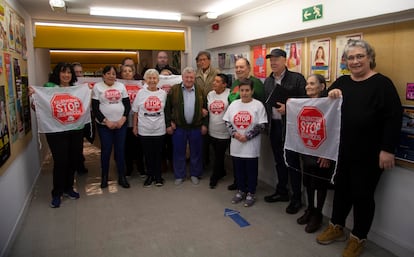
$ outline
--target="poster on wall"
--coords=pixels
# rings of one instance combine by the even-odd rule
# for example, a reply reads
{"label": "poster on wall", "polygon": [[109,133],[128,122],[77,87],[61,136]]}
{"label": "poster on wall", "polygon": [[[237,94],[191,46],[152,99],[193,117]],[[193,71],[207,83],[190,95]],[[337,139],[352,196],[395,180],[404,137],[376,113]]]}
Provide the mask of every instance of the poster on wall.
{"label": "poster on wall", "polygon": [[1,86],[0,87],[0,167],[5,163],[10,156],[11,152],[10,151],[10,145],[8,125],[8,121],[6,111],[6,107],[5,103],[6,101],[5,86],[3,85]]}
{"label": "poster on wall", "polygon": [[403,106],[403,111],[402,126],[400,136],[400,141],[397,147],[396,155],[394,156],[398,159],[414,163],[414,106]]}
{"label": "poster on wall", "polygon": [[354,40],[362,39],[362,33],[357,33],[357,34],[338,36],[336,39],[336,78],[337,78],[343,75],[349,75],[350,73],[348,69],[347,70],[347,65],[344,53],[343,53],[345,46],[349,40],[353,39]]}
{"label": "poster on wall", "polygon": [[266,45],[264,44],[262,45],[254,46],[253,49],[253,76],[260,79],[265,79],[266,77],[266,64],[265,60],[266,54]]}
{"label": "poster on wall", "polygon": [[311,66],[310,74],[319,74],[323,76],[328,81],[330,81],[330,69],[331,43],[331,39],[327,39],[313,40],[310,43],[310,68]]}
{"label": "poster on wall", "polygon": [[292,42],[290,43],[286,43],[285,46],[285,50],[287,54],[287,60],[286,64],[289,70],[292,71],[301,73],[301,49],[302,43],[300,42]]}

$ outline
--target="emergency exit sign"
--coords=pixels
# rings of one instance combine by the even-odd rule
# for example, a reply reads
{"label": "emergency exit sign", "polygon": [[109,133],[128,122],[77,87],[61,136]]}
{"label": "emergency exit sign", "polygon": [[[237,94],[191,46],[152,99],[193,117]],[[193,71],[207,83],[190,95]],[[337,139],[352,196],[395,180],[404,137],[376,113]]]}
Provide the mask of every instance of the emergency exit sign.
{"label": "emergency exit sign", "polygon": [[304,22],[319,19],[323,17],[323,8],[322,4],[318,5],[317,5],[303,9],[302,10],[302,21]]}

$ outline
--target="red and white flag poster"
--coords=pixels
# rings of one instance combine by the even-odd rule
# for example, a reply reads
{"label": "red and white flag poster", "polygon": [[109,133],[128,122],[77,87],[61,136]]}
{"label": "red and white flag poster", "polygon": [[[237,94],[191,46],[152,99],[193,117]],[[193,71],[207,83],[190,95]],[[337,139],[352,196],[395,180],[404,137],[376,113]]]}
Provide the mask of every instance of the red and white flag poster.
{"label": "red and white flag poster", "polygon": [[337,161],[340,137],[341,115],[341,110],[342,98],[334,99],[327,97],[322,98],[302,98],[300,99],[292,98],[287,101],[286,110],[286,132],[285,149],[291,150],[300,153],[324,158]]}
{"label": "red and white flag poster", "polygon": [[91,121],[90,112],[91,91],[88,86],[82,85],[66,87],[33,87],[35,91],[33,95],[36,111],[38,130],[39,133],[49,133],[66,131],[76,129]]}
{"label": "red and white flag poster", "polygon": [[254,46],[253,49],[253,57],[254,61],[253,66],[253,75],[257,78],[261,79],[265,79],[266,77],[266,45],[262,44],[264,45]]}

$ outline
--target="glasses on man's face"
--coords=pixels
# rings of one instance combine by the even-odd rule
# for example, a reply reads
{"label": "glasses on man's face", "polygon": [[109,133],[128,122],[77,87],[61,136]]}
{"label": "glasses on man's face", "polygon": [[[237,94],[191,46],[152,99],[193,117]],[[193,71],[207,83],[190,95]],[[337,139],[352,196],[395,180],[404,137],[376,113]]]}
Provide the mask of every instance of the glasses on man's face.
{"label": "glasses on man's face", "polygon": [[357,61],[361,61],[362,59],[366,57],[366,55],[362,54],[358,54],[354,56],[353,55],[349,56],[346,57],[347,61],[354,61],[356,59]]}

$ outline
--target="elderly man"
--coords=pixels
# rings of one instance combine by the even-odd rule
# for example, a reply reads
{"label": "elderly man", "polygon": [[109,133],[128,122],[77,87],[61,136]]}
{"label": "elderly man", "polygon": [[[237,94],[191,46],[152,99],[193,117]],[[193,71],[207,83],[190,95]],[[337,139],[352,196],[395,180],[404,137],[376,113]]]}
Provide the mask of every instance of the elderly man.
{"label": "elderly man", "polygon": [[174,75],[179,75],[180,73],[174,68],[168,65],[168,56],[167,52],[163,51],[159,51],[157,55],[157,64],[156,64],[155,68],[161,75],[161,71],[164,70],[169,70]]}
{"label": "elderly man", "polygon": [[285,105],[288,98],[299,97],[306,96],[305,85],[306,87],[306,81],[302,74],[289,71],[286,66],[286,51],[279,49],[274,49],[266,57],[270,62],[272,72],[264,82],[266,101],[265,103],[270,125],[270,131],[269,135],[275,163],[278,180],[275,193],[264,198],[266,202],[289,202],[289,192],[287,188],[288,180],[289,175],[290,177],[291,188],[293,192],[291,201],[286,210],[287,213],[294,214],[298,212],[302,206],[301,199],[301,176],[299,159],[299,155],[293,151],[286,150],[286,157],[289,167],[286,166],[284,159],[284,153],[283,149],[285,137],[286,119],[286,112]]}
{"label": "elderly man", "polygon": [[[251,66],[249,62],[246,58],[239,58],[235,64],[235,71],[237,79],[233,83],[230,92],[229,99],[229,103],[235,100],[240,98],[239,89],[239,85],[241,80],[247,79],[247,78],[253,81],[254,91],[253,98],[254,98],[264,103],[264,88],[263,83],[259,79],[255,77],[250,75],[251,70]],[[234,183],[228,186],[228,190],[236,190],[237,188],[236,178],[234,178]]]}
{"label": "elderly man", "polygon": [[195,73],[194,69],[190,67],[186,67],[183,71],[182,76],[182,83],[174,85],[169,92],[165,109],[167,133],[172,135],[173,149],[173,157],[175,181],[175,185],[180,185],[184,180],[186,176],[186,147],[188,142],[190,149],[190,173],[192,184],[198,184],[203,171],[202,162],[202,136],[206,135],[208,126],[208,119],[206,114],[207,110],[207,104],[206,97],[203,90],[195,84]]}

